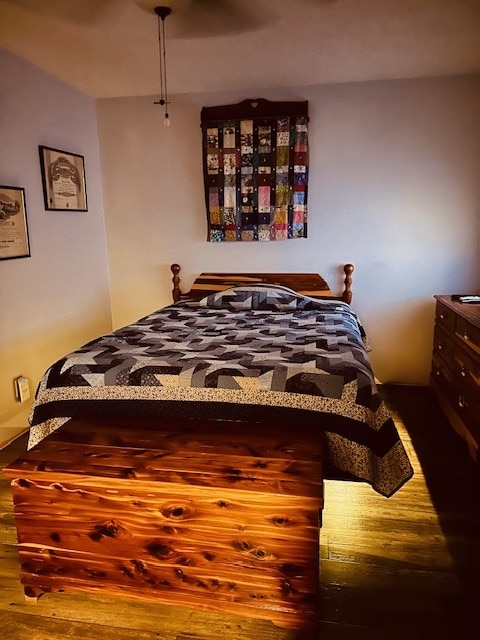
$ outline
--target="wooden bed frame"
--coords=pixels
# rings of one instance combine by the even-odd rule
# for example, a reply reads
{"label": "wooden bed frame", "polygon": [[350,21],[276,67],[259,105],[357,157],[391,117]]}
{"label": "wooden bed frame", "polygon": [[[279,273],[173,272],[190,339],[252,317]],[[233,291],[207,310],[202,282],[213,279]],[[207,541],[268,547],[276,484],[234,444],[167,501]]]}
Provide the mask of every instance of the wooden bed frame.
{"label": "wooden bed frame", "polygon": [[[72,419],[3,470],[11,480],[21,564],[20,577],[27,601],[35,601],[42,593],[64,589],[117,595],[272,620],[275,625],[297,630],[300,639],[317,638],[319,602],[319,551],[324,478],[321,442],[305,426],[291,433],[288,424],[263,425],[244,423],[229,423],[191,419],[92,416]],[[200,274],[187,294],[180,291],[180,265],[172,264],[174,301],[202,297],[235,285],[260,282],[284,285],[306,295],[351,302],[353,264],[344,265],[344,292],[337,297],[319,275],[310,273],[290,274]]]}
{"label": "wooden bed frame", "polygon": [[203,273],[195,279],[190,291],[183,293],[180,288],[180,273],[181,267],[175,263],[170,268],[173,274],[173,288],[172,293],[174,302],[187,299],[200,299],[214,293],[228,288],[247,284],[264,283],[282,285],[306,296],[339,299],[351,305],[352,297],[352,276],[354,269],[354,265],[350,263],[344,264],[343,269],[345,275],[344,284],[344,290],[340,296],[333,293],[326,281],[319,275],[314,273]]}

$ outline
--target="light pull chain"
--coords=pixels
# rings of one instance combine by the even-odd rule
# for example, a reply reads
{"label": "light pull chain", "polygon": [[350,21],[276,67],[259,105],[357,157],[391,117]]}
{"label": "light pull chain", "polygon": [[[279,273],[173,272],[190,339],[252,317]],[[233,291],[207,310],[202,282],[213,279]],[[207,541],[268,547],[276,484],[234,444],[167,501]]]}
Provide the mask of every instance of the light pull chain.
{"label": "light pull chain", "polygon": [[159,104],[165,106],[164,121],[164,126],[170,126],[171,123],[169,118],[168,109],[167,71],[166,56],[165,33],[165,19],[171,12],[171,8],[164,6],[159,6],[154,8],[158,18],[159,59],[160,65],[160,90],[161,94],[159,100],[153,104]]}

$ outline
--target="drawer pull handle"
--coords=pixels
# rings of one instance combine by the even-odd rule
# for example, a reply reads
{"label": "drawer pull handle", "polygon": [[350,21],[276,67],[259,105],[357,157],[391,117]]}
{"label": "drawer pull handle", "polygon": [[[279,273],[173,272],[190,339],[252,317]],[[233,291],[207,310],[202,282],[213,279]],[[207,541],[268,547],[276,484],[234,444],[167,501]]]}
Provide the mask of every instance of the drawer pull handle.
{"label": "drawer pull handle", "polygon": [[440,317],[441,320],[446,320],[448,318],[448,314],[445,312],[441,312],[439,317]]}
{"label": "drawer pull handle", "polygon": [[469,405],[464,397],[460,395],[458,399],[458,404],[461,408],[465,408]]}
{"label": "drawer pull handle", "polygon": [[443,348],[444,348],[442,343],[440,341],[438,344],[438,347],[437,347],[439,351],[443,350]]}
{"label": "drawer pull handle", "polygon": [[467,341],[471,341],[472,339],[471,334],[466,330],[463,335],[464,340]]}
{"label": "drawer pull handle", "polygon": [[466,367],[462,365],[460,372],[461,376],[463,377],[467,377],[469,375],[469,371]]}

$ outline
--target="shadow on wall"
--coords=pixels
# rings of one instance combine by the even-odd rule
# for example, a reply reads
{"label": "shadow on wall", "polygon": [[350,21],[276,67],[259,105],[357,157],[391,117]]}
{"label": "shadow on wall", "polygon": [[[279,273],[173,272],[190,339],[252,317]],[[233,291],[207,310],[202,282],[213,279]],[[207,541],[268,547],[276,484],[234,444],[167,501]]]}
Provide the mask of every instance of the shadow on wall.
{"label": "shadow on wall", "polygon": [[361,317],[372,349],[370,356],[374,371],[378,379],[385,383],[427,385],[429,377],[432,351],[435,302],[433,295],[431,300],[420,299],[402,300],[393,305],[370,308],[366,314]]}

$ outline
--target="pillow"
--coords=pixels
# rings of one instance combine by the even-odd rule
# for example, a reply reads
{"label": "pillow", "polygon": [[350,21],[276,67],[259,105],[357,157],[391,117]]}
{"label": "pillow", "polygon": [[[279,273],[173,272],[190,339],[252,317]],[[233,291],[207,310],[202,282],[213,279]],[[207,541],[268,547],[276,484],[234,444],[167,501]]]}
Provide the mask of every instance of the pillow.
{"label": "pillow", "polygon": [[278,285],[259,283],[260,284],[235,286],[225,290],[214,293],[200,300],[199,306],[217,309],[248,310],[283,310],[288,311],[292,310],[313,308],[315,300],[304,296],[286,287]]}
{"label": "pillow", "polygon": [[338,311],[347,313],[349,318],[356,324],[362,340],[367,351],[371,350],[363,325],[347,303],[337,300],[312,298],[296,292],[284,286],[262,283],[252,285],[240,285],[211,294],[198,302],[198,306],[216,309],[245,310],[270,310],[275,311],[316,310],[326,312]]}

